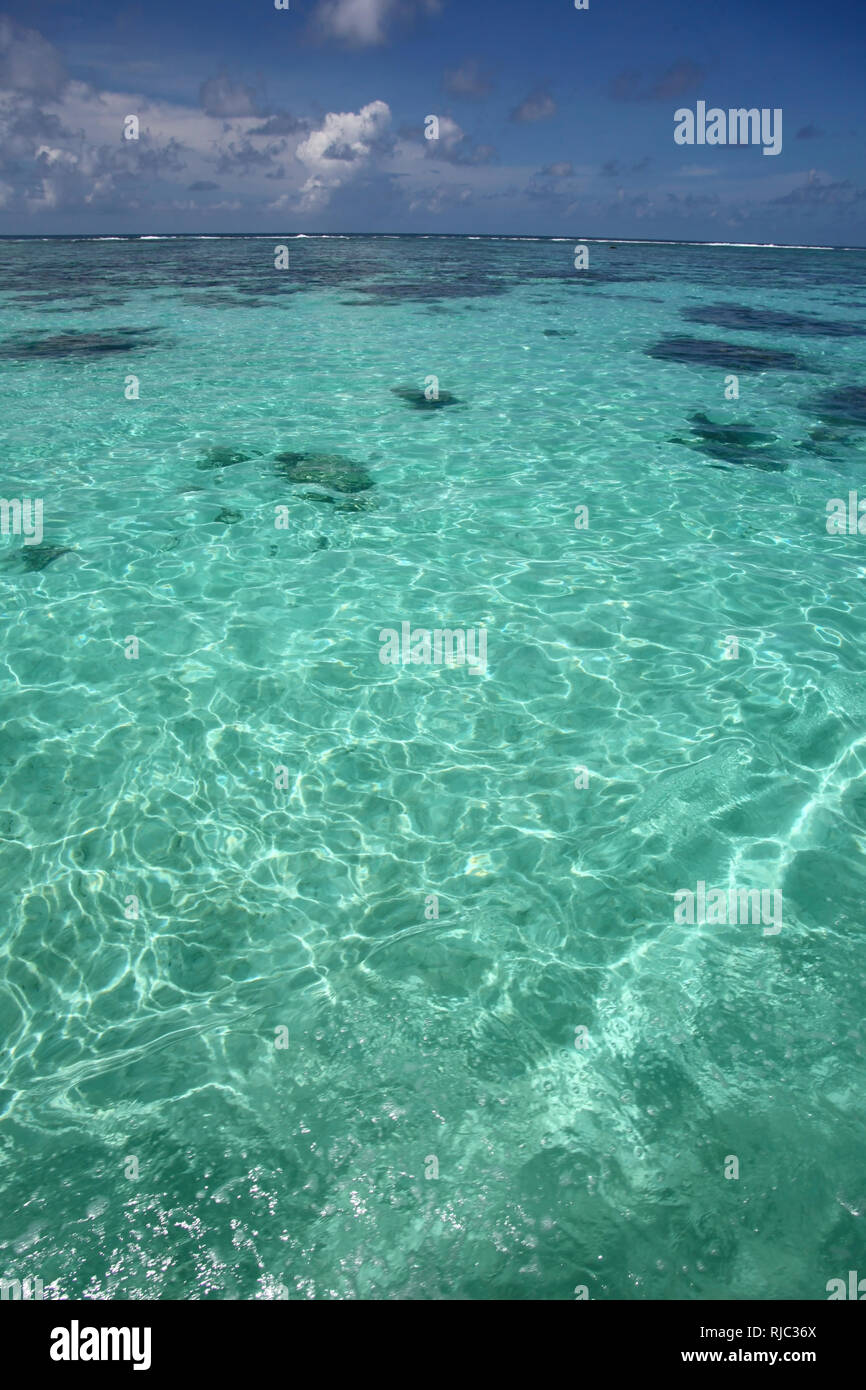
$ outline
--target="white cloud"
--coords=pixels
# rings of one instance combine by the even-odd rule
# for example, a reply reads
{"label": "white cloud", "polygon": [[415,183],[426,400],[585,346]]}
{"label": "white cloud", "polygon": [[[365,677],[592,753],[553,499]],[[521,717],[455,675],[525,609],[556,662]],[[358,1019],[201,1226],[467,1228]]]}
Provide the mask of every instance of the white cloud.
{"label": "white cloud", "polygon": [[79,161],[75,154],[65,150],[52,148],[46,145],[40,145],[35,152],[35,157],[37,161],[41,159],[50,166],[59,163],[74,167]]}
{"label": "white cloud", "polygon": [[449,116],[439,116],[438,139],[424,141],[425,157],[460,165],[477,165],[490,163],[495,158],[495,150],[490,145],[475,145],[454,119]]}
{"label": "white cloud", "polygon": [[440,8],[440,0],[320,0],[316,15],[316,23],[322,33],[346,43],[359,46],[375,45],[385,41],[387,28],[397,17],[409,18],[418,13],[436,13]]}
{"label": "white cloud", "polygon": [[542,87],[536,87],[511,113],[511,120],[522,123],[529,123],[549,119],[555,115],[557,109],[555,101],[549,91]]}
{"label": "white cloud", "polygon": [[338,187],[357,173],[382,144],[390,129],[391,113],[386,102],[378,100],[365,106],[357,113],[329,113],[320,128],[312,132],[295,150],[296,157],[308,170],[308,177],[301,190],[301,209],[311,212],[323,206]]}

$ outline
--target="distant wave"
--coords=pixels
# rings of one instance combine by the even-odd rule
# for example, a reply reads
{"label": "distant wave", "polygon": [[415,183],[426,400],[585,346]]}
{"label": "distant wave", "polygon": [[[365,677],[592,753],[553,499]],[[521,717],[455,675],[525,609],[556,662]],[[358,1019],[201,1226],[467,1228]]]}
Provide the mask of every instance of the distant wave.
{"label": "distant wave", "polygon": [[160,234],[78,234],[30,235],[26,234],[0,235],[0,242],[112,241],[207,240],[257,240],[398,239],[417,240],[440,239],[453,241],[468,240],[487,240],[511,243],[561,243],[614,244],[621,246],[644,245],[749,249],[778,249],[864,251],[865,246],[786,243],[757,243],[722,241],[697,241],[656,238],[632,238],[613,235],[588,237],[577,234],[570,236],[534,236],[519,234],[392,233],[238,233],[216,234],[188,233]]}
{"label": "distant wave", "polygon": [[742,248],[800,249],[830,250],[837,249],[850,249],[848,248],[836,248],[824,245],[809,245],[778,243],[744,243],[722,242],[699,243],[710,246],[726,246]]}

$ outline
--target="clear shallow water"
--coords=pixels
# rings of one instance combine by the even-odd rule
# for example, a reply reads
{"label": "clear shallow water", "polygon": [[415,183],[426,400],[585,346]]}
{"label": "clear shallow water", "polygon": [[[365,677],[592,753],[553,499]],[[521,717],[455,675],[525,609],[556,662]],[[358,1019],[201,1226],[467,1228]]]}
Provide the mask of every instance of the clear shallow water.
{"label": "clear shallow water", "polygon": [[[25,565],[20,536],[1,537],[0,1024],[8,1047],[0,1080],[0,1273],[42,1278],[53,1298],[260,1298],[445,1298],[621,1298],[826,1298],[826,1281],[864,1263],[863,1092],[866,538],[826,535],[826,501],[866,486],[862,404],[866,252],[590,244],[590,272],[573,270],[573,242],[406,238],[291,239],[291,269],[276,272],[272,239],[2,243],[3,496],[44,498],[44,551]],[[488,673],[381,664],[378,633],[407,619],[415,627],[488,628]],[[785,927],[675,924],[673,894],[697,884],[782,889]],[[741,370],[739,401],[723,397],[730,365],[647,355],[671,337],[796,354],[798,365]],[[287,452],[360,464],[373,485],[353,493],[320,488],[275,461]],[[420,411],[393,393],[434,373],[458,403]],[[731,327],[729,306],[801,316],[799,327]],[[727,305],[725,328],[685,316]],[[847,324],[844,337],[804,327],[802,318]],[[427,895],[439,895],[439,920],[424,920]],[[739,1157],[740,1179],[724,1180],[726,1156]],[[589,506],[589,529],[574,529],[576,505]]]}

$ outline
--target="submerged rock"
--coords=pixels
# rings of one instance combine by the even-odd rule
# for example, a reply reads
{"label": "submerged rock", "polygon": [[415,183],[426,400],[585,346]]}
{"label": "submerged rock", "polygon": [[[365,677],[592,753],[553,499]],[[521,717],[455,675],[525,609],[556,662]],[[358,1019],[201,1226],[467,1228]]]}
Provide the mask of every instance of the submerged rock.
{"label": "submerged rock", "polygon": [[795,353],[781,350],[678,336],[666,337],[644,351],[646,355],[657,360],[683,364],[716,367],[735,372],[757,371],[770,369],[807,370],[806,365]]}
{"label": "submerged rock", "polygon": [[828,336],[837,337],[866,336],[866,327],[851,321],[831,320],[765,308],[755,308],[734,304],[723,303],[684,309],[681,316],[689,321],[742,331],[763,331],[795,334],[801,336]]}
{"label": "submerged rock", "polygon": [[463,403],[450,392],[440,390],[435,397],[428,399],[424,391],[414,387],[396,387],[391,390],[411,408],[419,410],[435,410],[451,405]]}
{"label": "submerged rock", "polygon": [[91,299],[88,303],[74,304],[62,307],[53,302],[33,306],[35,312],[49,314],[62,314],[75,315],[96,312],[108,307],[122,306],[126,303],[126,299],[116,298],[109,298],[101,300]]}
{"label": "submerged rock", "polygon": [[28,572],[36,572],[44,569],[55,560],[64,554],[72,552],[72,548],[44,543],[34,545],[26,545],[15,552],[15,558],[22,560],[24,570]]}
{"label": "submerged rock", "polygon": [[300,494],[303,499],[331,506],[338,512],[357,512],[373,510],[375,504],[373,499],[367,496],[356,495],[341,501],[325,492],[307,492]]}
{"label": "submerged rock", "polygon": [[576,336],[576,330],[562,330],[548,329],[543,331],[543,336],[556,338],[560,338],[572,336]]}
{"label": "submerged rock", "polygon": [[265,307],[265,301],[244,294],[240,290],[236,293],[204,290],[200,292],[195,291],[184,293],[180,296],[183,303],[193,307],[216,308],[252,308]]}
{"label": "submerged rock", "polygon": [[814,403],[815,412],[823,419],[834,425],[866,427],[866,386],[846,386],[831,389],[821,394]]}
{"label": "submerged rock", "polygon": [[633,273],[628,271],[603,271],[587,269],[576,271],[569,271],[555,277],[543,277],[547,279],[560,279],[566,287],[583,286],[599,284],[630,283],[644,283],[658,281],[661,277],[654,274]]}
{"label": "submerged rock", "polygon": [[39,333],[35,334],[17,334],[0,342],[0,358],[9,360],[24,359],[79,357],[89,359],[115,354],[123,354],[156,346],[160,342],[155,329],[119,328],[93,333],[72,331],[60,334]]}
{"label": "submerged rock", "polygon": [[368,490],[373,487],[373,480],[363,466],[337,455],[319,454],[308,452],[285,451],[275,456],[275,471],[289,483],[313,483],[340,493],[356,493]]}
{"label": "submerged rock", "polygon": [[672,438],[670,442],[685,445],[726,463],[759,468],[765,471],[781,472],[786,470],[787,462],[771,447],[778,442],[778,436],[757,430],[747,423],[716,423],[704,413],[700,412],[689,417],[693,432],[689,438]]}
{"label": "submerged rock", "polygon": [[344,501],[335,503],[335,510],[344,513],[364,512],[372,510],[376,505],[372,498],[364,497],[354,497]]}
{"label": "submerged rock", "polygon": [[849,449],[853,447],[855,442],[851,435],[838,429],[822,426],[810,430],[807,439],[798,445],[798,449],[812,454],[820,458],[835,461]]}
{"label": "submerged rock", "polygon": [[243,516],[241,512],[228,508],[222,508],[214,520],[219,523],[233,524],[242,520]]}
{"label": "submerged rock", "polygon": [[197,468],[201,470],[212,470],[245,462],[259,455],[230,446],[217,445],[209,448],[196,464]]}
{"label": "submerged rock", "polygon": [[352,287],[352,292],[379,304],[398,303],[427,303],[444,299],[469,299],[499,296],[507,292],[509,287],[504,281],[483,273],[482,274],[459,276],[451,281],[437,276],[421,280],[402,282],[359,284]]}

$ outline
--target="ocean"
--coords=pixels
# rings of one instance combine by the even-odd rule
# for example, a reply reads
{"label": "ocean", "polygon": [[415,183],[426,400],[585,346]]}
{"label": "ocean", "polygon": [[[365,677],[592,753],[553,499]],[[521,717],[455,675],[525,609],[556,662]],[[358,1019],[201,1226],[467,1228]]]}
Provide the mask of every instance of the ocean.
{"label": "ocean", "polygon": [[60,1299],[826,1299],[826,1281],[866,1267],[863,1226],[866,753],[866,545],[858,489],[866,502],[866,250],[488,237],[151,237],[0,241],[2,435],[0,918],[0,1271]]}

